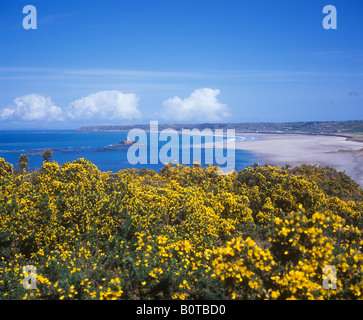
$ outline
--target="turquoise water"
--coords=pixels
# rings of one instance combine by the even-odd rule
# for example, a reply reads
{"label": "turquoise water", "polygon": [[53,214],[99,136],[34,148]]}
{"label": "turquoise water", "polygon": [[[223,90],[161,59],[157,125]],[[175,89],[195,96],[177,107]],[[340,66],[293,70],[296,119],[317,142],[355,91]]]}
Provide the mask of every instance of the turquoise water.
{"label": "turquoise water", "polygon": [[[150,164],[149,160],[147,164],[138,164],[132,165],[129,163],[127,155],[129,147],[125,146],[114,146],[112,145],[127,139],[128,132],[79,132],[71,130],[63,131],[0,131],[0,157],[12,164],[17,168],[17,164],[20,154],[26,154],[29,158],[29,169],[36,169],[41,167],[43,159],[40,153],[46,148],[51,148],[53,151],[53,160],[61,164],[75,160],[79,158],[85,158],[93,163],[102,171],[109,171],[116,172],[122,169],[129,168],[135,168],[140,169],[143,167],[156,170],[157,171],[165,165],[159,161],[159,164]],[[241,150],[235,150],[235,170],[241,170],[257,161],[257,156],[249,152]],[[168,142],[158,142],[158,150],[147,145],[148,159],[150,159],[150,153],[159,152],[163,145]],[[179,135],[179,163],[182,163],[182,155],[185,150],[182,145],[181,135]],[[250,137],[236,136],[234,140],[239,141],[254,139]],[[202,147],[202,166],[210,165],[204,161],[205,151]],[[150,135],[146,133],[149,142]],[[191,157],[194,151],[191,149]],[[221,168],[225,167],[222,163]],[[218,165],[215,161],[213,164]]]}

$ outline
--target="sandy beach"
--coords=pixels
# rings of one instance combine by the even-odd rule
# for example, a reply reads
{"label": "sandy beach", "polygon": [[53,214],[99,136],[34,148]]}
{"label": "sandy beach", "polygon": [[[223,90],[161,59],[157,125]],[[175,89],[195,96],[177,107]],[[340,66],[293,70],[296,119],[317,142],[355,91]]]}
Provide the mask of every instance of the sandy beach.
{"label": "sandy beach", "polygon": [[330,166],[340,171],[344,171],[363,187],[363,143],[359,142],[351,141],[344,137],[317,135],[283,134],[278,134],[238,133],[239,135],[256,137],[258,140],[235,142],[235,149],[246,150],[258,154],[260,164],[282,165],[289,164],[293,166],[305,163],[307,164],[323,166]]}

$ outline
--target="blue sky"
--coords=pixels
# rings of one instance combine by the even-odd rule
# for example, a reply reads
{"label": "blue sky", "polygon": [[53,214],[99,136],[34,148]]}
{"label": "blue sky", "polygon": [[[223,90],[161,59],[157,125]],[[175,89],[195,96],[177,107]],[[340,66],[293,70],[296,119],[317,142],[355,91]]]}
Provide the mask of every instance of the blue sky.
{"label": "blue sky", "polygon": [[[275,0],[252,1],[236,0],[110,0],[97,1],[91,0],[0,0],[0,129],[57,128],[74,128],[84,125],[145,123],[155,119],[162,123],[253,122],[363,120],[363,0]],[[325,5],[334,5],[337,10],[337,30],[324,30],[322,23],[325,16],[322,11]],[[37,8],[37,30],[23,29],[23,7],[30,4]]]}

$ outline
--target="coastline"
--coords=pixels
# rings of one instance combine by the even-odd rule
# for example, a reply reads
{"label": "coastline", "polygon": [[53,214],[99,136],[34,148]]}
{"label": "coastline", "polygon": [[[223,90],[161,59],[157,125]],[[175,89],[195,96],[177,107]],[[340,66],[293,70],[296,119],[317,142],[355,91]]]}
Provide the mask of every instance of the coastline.
{"label": "coastline", "polygon": [[[235,136],[250,137],[258,138],[256,140],[236,141],[234,142],[236,150],[241,150],[248,151],[255,154],[260,164],[278,165],[282,166],[289,164],[292,166],[297,166],[302,164],[317,165],[322,167],[329,166],[339,171],[344,172],[360,185],[363,190],[363,142],[355,140],[350,137],[339,135],[328,134],[296,133],[272,132],[266,133],[260,132],[256,133],[248,132],[236,132]],[[201,144],[207,147],[228,147],[228,143],[209,143]],[[176,130],[179,135],[182,130]],[[164,130],[157,130],[158,134]]]}
{"label": "coastline", "polygon": [[326,166],[330,166],[340,171],[344,171],[363,188],[363,143],[350,140],[346,137],[327,135],[284,134],[246,133],[239,132],[235,135],[250,136],[258,138],[258,140],[238,141],[235,142],[235,149],[249,151],[257,155],[261,164],[279,165],[281,166],[288,164],[295,166],[305,163],[311,165]]}

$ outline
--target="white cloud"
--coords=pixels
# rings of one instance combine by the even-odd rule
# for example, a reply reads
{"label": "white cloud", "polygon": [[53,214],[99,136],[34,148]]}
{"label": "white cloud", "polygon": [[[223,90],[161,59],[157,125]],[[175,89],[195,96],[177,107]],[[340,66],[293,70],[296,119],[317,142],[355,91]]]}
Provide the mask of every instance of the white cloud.
{"label": "white cloud", "polygon": [[4,120],[8,118],[12,117],[12,116],[15,112],[15,110],[10,108],[5,108],[0,111],[0,117],[3,121]]}
{"label": "white cloud", "polygon": [[178,97],[170,98],[163,102],[164,108],[164,114],[162,115],[165,119],[181,121],[186,121],[190,120],[195,121],[220,121],[230,116],[227,105],[220,103],[217,98],[220,93],[219,89],[202,88],[194,91],[188,98],[182,99]]}
{"label": "white cloud", "polygon": [[14,99],[13,105],[7,107],[0,110],[0,117],[2,120],[11,119],[18,119],[26,121],[58,121],[63,120],[62,112],[61,108],[55,106],[50,97],[45,97],[38,94],[30,94]]}
{"label": "white cloud", "polygon": [[50,97],[45,97],[38,94],[31,94],[16,98],[12,105],[6,107],[0,110],[0,120],[44,121],[50,122],[54,121],[73,120],[98,120],[102,121],[115,120],[129,120],[141,118],[141,114],[137,107],[139,98],[133,93],[126,94],[116,90],[104,91],[91,94],[89,96],[78,99],[69,104],[64,110],[54,105]]}
{"label": "white cloud", "polygon": [[75,120],[88,120],[92,119],[103,120],[129,120],[141,118],[141,114],[137,107],[139,98],[133,93],[126,94],[116,90],[111,90],[109,91],[103,91],[91,94],[89,96],[78,99],[73,102],[67,107],[66,114],[68,118]]}

